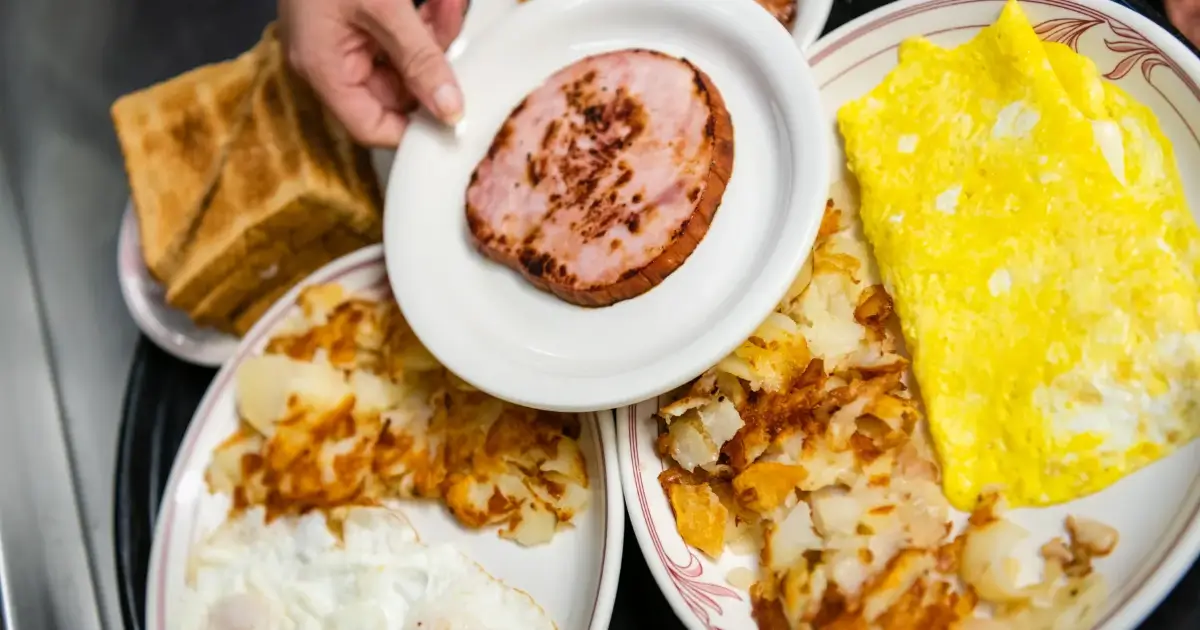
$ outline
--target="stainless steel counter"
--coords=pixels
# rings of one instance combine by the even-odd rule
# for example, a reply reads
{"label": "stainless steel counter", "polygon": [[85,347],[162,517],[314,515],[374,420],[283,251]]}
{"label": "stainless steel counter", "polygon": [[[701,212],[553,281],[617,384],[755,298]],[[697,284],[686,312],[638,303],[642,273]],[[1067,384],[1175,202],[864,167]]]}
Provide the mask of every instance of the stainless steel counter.
{"label": "stainless steel counter", "polygon": [[115,241],[128,190],[107,110],[114,97],[206,62],[229,57],[249,47],[274,13],[273,0],[39,0],[35,2],[0,2],[0,301],[0,505],[0,625],[15,630],[121,628],[112,549],[112,483],[121,401],[136,333],[123,304],[115,278]]}

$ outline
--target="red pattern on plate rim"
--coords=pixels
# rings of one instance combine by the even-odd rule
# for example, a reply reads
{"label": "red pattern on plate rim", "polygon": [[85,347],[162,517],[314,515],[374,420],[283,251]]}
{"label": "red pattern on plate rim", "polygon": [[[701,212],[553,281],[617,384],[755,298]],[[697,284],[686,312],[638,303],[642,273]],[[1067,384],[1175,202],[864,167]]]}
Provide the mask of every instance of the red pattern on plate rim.
{"label": "red pattern on plate rim", "polygon": [[[212,418],[212,412],[216,402],[221,396],[216,393],[227,387],[235,372],[231,367],[260,352],[258,348],[264,338],[292,310],[289,306],[270,313],[255,326],[248,341],[241,344],[237,353],[222,369],[206,393],[203,406],[198,410],[188,428],[184,442],[176,457],[176,462],[189,461],[204,427]],[[174,469],[162,498],[164,523],[163,538],[157,562],[152,562],[151,573],[157,565],[158,579],[153,585],[155,592],[153,596],[158,611],[156,629],[163,630],[169,628],[166,618],[167,561],[177,515],[175,496],[178,492],[180,479],[175,479]],[[383,249],[377,246],[377,253],[347,268],[320,270],[305,280],[302,286],[342,281],[346,277],[369,267],[383,265]],[[356,292],[380,299],[392,296],[390,284],[385,272],[380,280]],[[600,454],[597,465],[607,488],[607,463],[604,458],[599,426],[595,426],[592,431],[595,451]],[[603,571],[608,549],[608,499],[604,496],[601,537],[604,542],[599,565]],[[199,499],[193,502],[187,523],[180,523],[188,528],[187,538],[194,543],[195,536],[194,526],[197,521],[200,505]],[[593,601],[591,619],[599,603],[603,579],[599,579]],[[603,419],[593,414],[593,422],[598,424]],[[294,298],[290,292],[284,299]],[[192,423],[200,423],[193,430]]]}
{"label": "red pattern on plate rim", "polygon": [[[1199,102],[1200,88],[1192,78],[1160,48],[1128,25],[1100,11],[1066,0],[1020,0],[1024,3],[1045,5],[1078,13],[1084,17],[1051,19],[1034,25],[1034,30],[1042,40],[1066,44],[1078,53],[1078,41],[1094,27],[1105,24],[1117,38],[1104,40],[1108,50],[1124,56],[1103,76],[1113,81],[1124,79],[1139,64],[1143,78],[1173,110],[1188,130],[1199,148],[1200,136],[1171,100],[1152,82],[1152,70],[1165,67],[1178,77]],[[639,442],[637,438],[637,405],[628,408],[628,436],[637,497],[651,540],[662,563],[681,598],[704,626],[712,630],[710,611],[721,615],[722,609],[715,597],[742,599],[734,590],[710,582],[702,564],[690,549],[688,563],[681,566],[666,555],[649,508],[640,468]],[[938,9],[995,0],[930,0],[895,12],[860,26],[827,46],[808,60],[814,68],[827,57],[863,36],[903,19]],[[892,45],[862,58],[833,77],[822,88],[871,59],[897,47]],[[926,32],[924,36],[969,29],[979,29],[986,25],[968,25]],[[1095,625],[1101,626],[1133,598],[1131,593]],[[1189,521],[1200,515],[1199,506]],[[1163,557],[1154,571],[1164,562]]]}
{"label": "red pattern on plate rim", "polygon": [[1200,136],[1190,122],[1152,80],[1153,69],[1165,68],[1174,74],[1188,89],[1196,99],[1200,101],[1200,87],[1178,64],[1147,38],[1129,26],[1101,12],[1074,3],[1069,0],[1025,0],[1077,11],[1087,17],[1080,18],[1060,18],[1040,23],[1033,28],[1043,40],[1066,44],[1077,53],[1080,38],[1097,26],[1105,23],[1116,38],[1104,38],[1104,44],[1108,50],[1122,55],[1111,69],[1102,76],[1115,82],[1125,78],[1135,67],[1139,67],[1144,80],[1172,109],[1186,127],[1195,142],[1200,146]]}
{"label": "red pattern on plate rim", "polygon": [[[723,609],[717,598],[726,598],[742,602],[742,598],[734,589],[700,580],[704,577],[704,566],[689,546],[684,545],[688,553],[686,564],[680,564],[667,555],[654,523],[641,474],[640,452],[637,431],[636,405],[627,408],[627,420],[630,443],[631,462],[635,472],[634,479],[639,506],[646,521],[648,531],[657,555],[680,596],[691,611],[709,630],[718,630],[712,625],[710,613],[723,614]],[[659,396],[655,404],[663,402]]]}
{"label": "red pattern on plate rim", "polygon": [[[1033,25],[1036,33],[1044,40],[1066,44],[1078,53],[1078,40],[1097,25],[1105,24],[1116,37],[1112,39],[1104,38],[1105,45],[1110,51],[1123,55],[1104,76],[1115,81],[1122,79],[1140,62],[1142,74],[1147,84],[1158,93],[1188,130],[1194,141],[1200,144],[1200,135],[1178,108],[1151,79],[1153,69],[1161,67],[1167,68],[1180,80],[1196,99],[1200,102],[1200,87],[1177,63],[1150,40],[1125,23],[1101,11],[1066,0],[1020,0],[1027,4],[1038,4],[1074,12],[1084,17],[1072,18],[1057,18]],[[983,2],[993,3],[999,0],[932,0],[897,11],[862,25],[824,48],[808,60],[814,67],[831,55],[864,35],[906,18],[938,9]],[[825,83],[835,80],[864,62],[897,47],[893,45],[866,56]],[[981,26],[960,26],[926,33],[925,36]]]}

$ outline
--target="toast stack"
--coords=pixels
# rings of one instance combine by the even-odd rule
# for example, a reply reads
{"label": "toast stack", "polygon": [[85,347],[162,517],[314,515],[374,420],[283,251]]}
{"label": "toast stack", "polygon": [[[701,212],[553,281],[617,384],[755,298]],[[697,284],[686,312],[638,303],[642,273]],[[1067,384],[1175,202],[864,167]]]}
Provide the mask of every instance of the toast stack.
{"label": "toast stack", "polygon": [[342,126],[326,111],[308,85],[289,68],[273,25],[253,49],[233,60],[202,67],[150,88],[122,97],[112,106],[112,116],[125,158],[147,269],[165,286],[167,303],[188,313],[198,323],[243,335],[279,296],[315,270],[337,257],[381,240],[381,196],[367,152],[353,143]]}

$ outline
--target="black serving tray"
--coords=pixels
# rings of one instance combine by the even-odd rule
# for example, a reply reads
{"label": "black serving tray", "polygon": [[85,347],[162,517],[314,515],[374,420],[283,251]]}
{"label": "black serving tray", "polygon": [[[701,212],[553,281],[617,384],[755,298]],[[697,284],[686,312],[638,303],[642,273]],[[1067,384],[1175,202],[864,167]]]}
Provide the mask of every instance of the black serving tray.
{"label": "black serving tray", "polygon": [[[144,625],[146,581],[155,521],[171,467],[188,425],[216,370],[195,366],[172,357],[143,337],[137,346],[126,389],[115,481],[115,547],[122,614],[127,630],[142,630]],[[627,522],[621,575],[611,625],[615,629],[675,630],[683,628],[659,590],[643,558],[634,533]],[[1140,630],[1200,629],[1200,564],[1196,565],[1154,613],[1142,625]],[[889,0],[835,0],[826,32],[885,4]],[[1162,0],[1116,0],[1150,18],[1186,42],[1162,16]]]}

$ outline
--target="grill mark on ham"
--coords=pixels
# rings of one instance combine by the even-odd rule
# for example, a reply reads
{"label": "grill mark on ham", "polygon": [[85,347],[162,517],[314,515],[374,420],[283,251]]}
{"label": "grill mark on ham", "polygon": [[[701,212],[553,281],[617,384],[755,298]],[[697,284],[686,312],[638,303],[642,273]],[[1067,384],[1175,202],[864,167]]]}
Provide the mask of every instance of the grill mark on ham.
{"label": "grill mark on ham", "polygon": [[576,305],[601,307],[640,295],[660,283],[686,260],[707,231],[724,193],[733,165],[733,124],[719,92],[708,76],[686,60],[647,50],[633,49],[591,56],[559,71],[521,102],[500,128],[486,154],[472,174],[466,197],[467,224],[478,249],[486,256],[517,271],[536,286]]}

